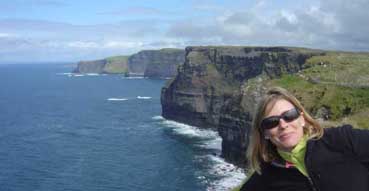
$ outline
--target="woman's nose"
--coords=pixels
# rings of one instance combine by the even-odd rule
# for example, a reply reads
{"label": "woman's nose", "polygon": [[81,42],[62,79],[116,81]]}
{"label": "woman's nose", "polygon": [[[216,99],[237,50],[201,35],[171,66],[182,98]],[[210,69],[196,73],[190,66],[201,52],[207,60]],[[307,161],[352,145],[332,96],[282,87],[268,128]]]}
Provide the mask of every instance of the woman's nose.
{"label": "woman's nose", "polygon": [[287,128],[288,127],[288,123],[282,118],[280,118],[279,123],[279,127],[283,128]]}

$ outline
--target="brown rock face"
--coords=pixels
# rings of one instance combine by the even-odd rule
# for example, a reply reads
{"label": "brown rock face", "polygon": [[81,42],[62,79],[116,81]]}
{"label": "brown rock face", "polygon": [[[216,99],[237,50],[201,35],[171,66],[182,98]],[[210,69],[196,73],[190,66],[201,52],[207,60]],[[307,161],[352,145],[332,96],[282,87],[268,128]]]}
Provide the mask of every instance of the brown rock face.
{"label": "brown rock face", "polygon": [[206,128],[211,128],[217,130],[222,138],[222,155],[229,161],[240,165],[245,164],[245,153],[248,141],[248,136],[256,104],[264,92],[263,80],[277,77],[285,73],[294,73],[299,71],[302,67],[306,59],[312,56],[312,53],[302,53],[292,48],[278,47],[187,47],[186,52],[185,63],[179,67],[177,76],[162,89],[161,101],[162,105],[162,113],[163,117],[196,126]]}

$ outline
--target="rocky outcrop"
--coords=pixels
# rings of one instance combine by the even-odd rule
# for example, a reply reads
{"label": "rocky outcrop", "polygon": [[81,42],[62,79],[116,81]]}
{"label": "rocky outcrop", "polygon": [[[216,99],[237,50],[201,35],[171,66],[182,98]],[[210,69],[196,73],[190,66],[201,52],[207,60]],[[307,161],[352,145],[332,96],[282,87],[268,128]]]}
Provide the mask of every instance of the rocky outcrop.
{"label": "rocky outcrop", "polygon": [[292,48],[280,47],[187,47],[186,52],[185,63],[179,67],[177,76],[163,88],[161,93],[162,113],[163,117],[185,123],[206,128],[211,128],[217,130],[222,138],[222,155],[229,161],[239,164],[245,164],[245,153],[248,141],[248,135],[251,125],[252,117],[254,114],[256,104],[265,90],[264,83],[265,79],[270,79],[275,78],[287,73],[295,73],[301,70],[306,60],[315,54],[319,54],[319,51],[298,51]]}

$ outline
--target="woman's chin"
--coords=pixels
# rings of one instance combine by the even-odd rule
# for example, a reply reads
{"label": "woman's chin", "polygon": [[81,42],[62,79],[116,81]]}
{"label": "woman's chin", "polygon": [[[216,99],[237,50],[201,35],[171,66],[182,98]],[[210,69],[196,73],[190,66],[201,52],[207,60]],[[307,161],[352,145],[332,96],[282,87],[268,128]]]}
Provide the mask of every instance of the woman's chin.
{"label": "woman's chin", "polygon": [[299,141],[297,139],[289,138],[291,139],[286,139],[280,142],[281,144],[280,143],[281,148],[280,149],[288,151],[290,151],[297,145]]}

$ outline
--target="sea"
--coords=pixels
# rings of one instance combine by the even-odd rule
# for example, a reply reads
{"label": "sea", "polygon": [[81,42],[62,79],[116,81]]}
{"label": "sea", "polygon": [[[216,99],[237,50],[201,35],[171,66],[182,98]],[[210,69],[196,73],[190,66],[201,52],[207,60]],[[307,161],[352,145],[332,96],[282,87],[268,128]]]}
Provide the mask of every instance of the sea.
{"label": "sea", "polygon": [[221,149],[221,139],[216,131],[206,130],[165,119],[161,115],[160,93],[163,86],[167,83],[167,79],[151,79],[140,77],[125,77],[121,75],[87,74],[81,75],[71,74],[75,66],[67,63],[49,64],[0,64],[0,190],[11,191],[149,191],[226,191],[240,184],[245,177],[243,170],[226,162],[220,157]]}

